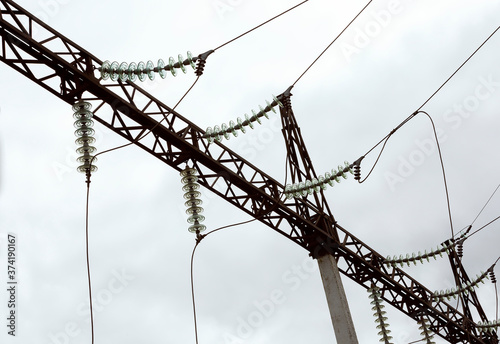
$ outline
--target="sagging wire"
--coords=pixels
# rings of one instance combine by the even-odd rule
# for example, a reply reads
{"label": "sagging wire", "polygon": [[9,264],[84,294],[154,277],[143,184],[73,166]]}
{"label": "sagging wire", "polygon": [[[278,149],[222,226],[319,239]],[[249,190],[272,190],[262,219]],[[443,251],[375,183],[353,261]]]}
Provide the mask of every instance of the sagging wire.
{"label": "sagging wire", "polygon": [[[416,115],[426,105],[453,77],[488,41],[500,28],[500,26],[495,29],[479,47],[460,65],[432,95],[412,114],[401,123],[400,125],[381,140],[364,155],[359,159],[360,161],[368,154],[379,145],[384,142],[384,147],[386,142],[394,132]],[[360,181],[360,166],[358,166],[357,169],[359,173],[358,181]],[[373,169],[376,164],[371,168]],[[381,152],[378,156],[380,157]]]}
{"label": "sagging wire", "polygon": [[[190,268],[191,290],[193,312],[194,324],[195,340],[196,344],[198,344],[198,336],[197,317],[195,297],[194,282],[194,257],[196,249],[201,241],[207,236],[214,233],[225,229],[250,223],[258,220],[266,214],[262,214],[264,215],[257,216],[252,219],[228,225],[223,226],[213,230],[205,234],[200,233],[207,228],[202,224],[200,228],[196,228],[191,225],[187,230],[196,234],[195,246],[194,247],[191,255]],[[274,204],[267,213],[271,212],[284,200],[280,199],[285,195],[283,194],[279,196],[279,201]],[[288,159],[285,162],[285,182],[288,177],[288,169],[287,171]],[[187,174],[189,176],[194,176],[193,170],[186,166],[185,171],[191,169]],[[191,183],[195,183],[194,178],[191,177],[189,182],[187,179],[186,182]],[[201,203],[195,202],[193,203],[197,206],[201,205]],[[198,198],[199,200],[199,195],[196,194],[194,198]],[[185,193],[189,193],[192,191],[188,189]],[[192,190],[193,191],[197,191],[196,186]],[[191,204],[187,205],[191,207]],[[188,214],[192,214],[189,211]],[[190,194],[191,200],[192,198]],[[182,177],[182,171],[181,174]]]}
{"label": "sagging wire", "polygon": [[[92,288],[89,247],[89,201],[91,177],[91,173],[97,171],[97,167],[93,164],[99,155],[126,147],[138,142],[154,130],[163,120],[159,122],[144,135],[127,144],[109,149],[99,153],[92,155],[96,150],[92,145],[95,141],[93,137],[94,132],[92,128],[93,125],[91,107],[91,103],[80,100],[73,105],[74,114],[77,139],[76,144],[82,146],[77,149],[77,153],[82,154],[78,159],[81,164],[77,169],[80,173],[85,173],[86,177],[86,196],[85,225],[86,229],[85,236],[86,248],[85,246],[87,268],[87,272],[90,310],[91,338],[91,343],[94,344],[94,317],[92,303]],[[173,110],[178,106],[196,84],[200,77],[199,75],[192,85],[184,94],[174,107]]]}

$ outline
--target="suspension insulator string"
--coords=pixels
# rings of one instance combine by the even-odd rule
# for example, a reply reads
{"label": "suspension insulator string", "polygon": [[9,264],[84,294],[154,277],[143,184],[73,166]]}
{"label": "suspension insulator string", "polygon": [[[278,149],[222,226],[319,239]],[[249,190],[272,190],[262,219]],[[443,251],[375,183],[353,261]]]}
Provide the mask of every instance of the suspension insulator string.
{"label": "suspension insulator string", "polygon": [[252,108],[252,116],[250,117],[246,113],[243,121],[239,116],[237,119],[237,123],[231,120],[227,126],[224,122],[221,126],[208,127],[203,137],[207,139],[209,143],[212,143],[214,140],[220,142],[224,138],[228,140],[230,139],[230,133],[235,137],[239,136],[237,130],[239,130],[243,133],[246,133],[246,127],[254,128],[254,122],[257,122],[258,124],[262,124],[261,120],[262,116],[269,120],[268,112],[273,111],[271,112],[276,113],[275,106],[283,107],[283,105],[278,98],[273,95],[273,102],[266,101],[267,106],[263,108],[263,107],[259,105],[260,112],[255,112]]}

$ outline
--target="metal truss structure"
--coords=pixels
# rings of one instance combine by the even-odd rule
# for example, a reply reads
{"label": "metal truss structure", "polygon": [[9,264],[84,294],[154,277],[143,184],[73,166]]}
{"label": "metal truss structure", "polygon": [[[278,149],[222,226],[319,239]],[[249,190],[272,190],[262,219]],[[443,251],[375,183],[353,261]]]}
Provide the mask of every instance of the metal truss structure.
{"label": "metal truss structure", "polygon": [[[313,257],[329,253],[337,259],[340,271],[346,276],[367,289],[374,285],[379,288],[383,299],[400,311],[418,321],[424,317],[429,320],[430,329],[450,343],[498,344],[498,337],[492,332],[481,333],[472,319],[467,304],[464,303],[465,315],[444,301],[433,301],[433,293],[399,268],[383,265],[385,258],[336,223],[322,195],[283,200],[284,186],[219,142],[208,143],[203,130],[133,83],[119,81],[102,81],[97,68],[102,65],[102,61],[36,18],[11,0],[0,0],[0,60],[70,105],[81,99],[92,103],[95,120],[180,172],[187,163],[196,169],[199,176],[199,183],[233,205],[309,251]],[[287,141],[289,165],[294,174],[291,178],[299,181],[315,175],[296,124],[291,106],[289,89],[278,97],[285,105],[281,112],[284,136]],[[482,321],[486,321],[476,297],[471,297]],[[136,141],[151,129],[150,134],[143,139]],[[468,280],[467,276],[462,273],[461,281]]]}

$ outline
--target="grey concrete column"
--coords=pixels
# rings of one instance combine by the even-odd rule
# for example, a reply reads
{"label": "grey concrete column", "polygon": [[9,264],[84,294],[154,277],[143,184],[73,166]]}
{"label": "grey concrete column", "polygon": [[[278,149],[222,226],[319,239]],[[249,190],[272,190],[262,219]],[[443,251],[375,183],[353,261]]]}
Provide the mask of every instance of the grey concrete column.
{"label": "grey concrete column", "polygon": [[358,344],[357,338],[345,293],[336,261],[332,255],[326,255],[317,259],[325,292],[337,342],[339,344]]}

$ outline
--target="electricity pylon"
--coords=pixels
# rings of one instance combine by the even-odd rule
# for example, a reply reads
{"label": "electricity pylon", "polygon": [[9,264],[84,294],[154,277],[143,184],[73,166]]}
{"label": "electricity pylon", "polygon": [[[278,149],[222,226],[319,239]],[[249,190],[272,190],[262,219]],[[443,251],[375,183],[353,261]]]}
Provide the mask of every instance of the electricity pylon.
{"label": "electricity pylon", "polygon": [[[480,332],[474,321],[445,301],[435,300],[431,291],[403,271],[396,267],[384,265],[384,257],[347,231],[334,220],[323,197],[314,197],[314,202],[306,198],[283,201],[279,199],[284,192],[284,186],[219,142],[209,143],[204,137],[204,130],[180,115],[132,82],[119,80],[103,83],[97,70],[103,62],[35,17],[11,0],[0,0],[0,60],[72,106],[78,100],[90,102],[93,106],[95,120],[180,172],[188,161],[197,171],[199,184],[307,250],[316,258],[332,256],[343,274],[365,288],[377,287],[383,300],[415,320],[420,321],[423,313],[428,317],[430,329],[450,343],[471,343],[475,344],[498,343],[498,337],[492,332]],[[137,142],[138,138],[150,130],[152,139]],[[300,169],[295,171],[304,178],[314,172]],[[288,96],[286,92],[277,98],[283,99]],[[111,115],[106,114],[105,108],[111,108]],[[297,148],[303,143],[295,142]],[[289,154],[289,159],[293,159],[293,154]]]}

